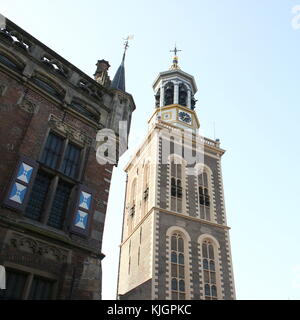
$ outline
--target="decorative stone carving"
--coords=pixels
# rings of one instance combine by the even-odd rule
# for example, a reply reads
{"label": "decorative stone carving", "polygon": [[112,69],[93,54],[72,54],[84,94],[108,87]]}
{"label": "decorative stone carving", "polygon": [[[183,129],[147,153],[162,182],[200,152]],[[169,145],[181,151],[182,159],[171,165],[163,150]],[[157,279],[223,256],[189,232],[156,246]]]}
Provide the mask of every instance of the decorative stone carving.
{"label": "decorative stone carving", "polygon": [[64,263],[68,263],[70,260],[70,251],[67,250],[30,237],[29,236],[13,232],[7,240],[6,239],[7,244],[13,246],[19,250],[40,256],[57,262]]}
{"label": "decorative stone carving", "polygon": [[31,44],[29,40],[25,39],[25,37],[21,34],[18,32],[14,30],[15,31],[11,31],[10,34],[14,41],[14,45],[19,47],[27,51],[29,50],[32,44]]}
{"label": "decorative stone carving", "polygon": [[0,97],[4,96],[7,89],[7,86],[5,85],[0,85]]}
{"label": "decorative stone carving", "polygon": [[78,142],[82,144],[92,145],[93,141],[93,139],[85,134],[85,133],[78,130],[74,128],[68,124],[59,119],[53,115],[51,114],[48,122],[50,127],[59,131],[72,140],[76,140]]}
{"label": "decorative stone carving", "polygon": [[78,82],[77,86],[84,92],[90,96],[96,99],[102,103],[103,102],[102,93],[97,85],[95,85],[92,83],[90,83],[83,79],[82,79]]}
{"label": "decorative stone carving", "polygon": [[8,151],[11,152],[13,151],[15,146],[13,145],[15,144],[9,143],[6,145]]}
{"label": "decorative stone carving", "polygon": [[46,65],[52,69],[54,71],[58,73],[66,78],[68,77],[69,71],[61,62],[54,58],[49,55],[45,56],[42,57],[41,61]]}
{"label": "decorative stone carving", "polygon": [[39,109],[39,106],[32,102],[27,99],[23,99],[21,103],[20,102],[19,107],[24,111],[29,112],[27,113],[37,114]]}
{"label": "decorative stone carving", "polygon": [[128,99],[119,94],[118,96],[119,100],[120,105],[121,104],[124,104],[126,107],[128,104]]}

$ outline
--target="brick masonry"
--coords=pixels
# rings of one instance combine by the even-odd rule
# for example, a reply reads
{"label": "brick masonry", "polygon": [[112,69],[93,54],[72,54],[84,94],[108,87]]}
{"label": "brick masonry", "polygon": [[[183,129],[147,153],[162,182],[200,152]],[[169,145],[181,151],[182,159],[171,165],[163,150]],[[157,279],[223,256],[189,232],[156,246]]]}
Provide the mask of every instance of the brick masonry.
{"label": "brick masonry", "polygon": [[[96,160],[96,136],[99,129],[108,127],[118,133],[118,120],[130,120],[135,106],[131,95],[105,86],[98,83],[13,23],[8,20],[7,33],[13,31],[31,44],[28,49],[22,49],[6,36],[0,35],[0,198],[0,263],[11,268],[37,274],[45,273],[56,280],[56,288],[55,299],[101,299],[101,281],[102,277],[101,262],[104,256],[101,250],[106,211],[113,168],[114,164],[100,165]],[[64,223],[64,230],[55,230],[42,223],[25,218],[22,213],[11,209],[3,204],[16,166],[21,156],[25,156],[33,160],[39,160],[48,133],[51,127],[49,120],[50,114],[61,120],[77,134],[85,139],[83,143],[86,150],[81,178],[76,182],[93,190],[95,194],[92,205],[94,209],[91,213],[89,232],[85,237],[72,233],[70,229],[72,210],[68,210]],[[37,75],[43,75],[44,79],[49,79],[51,85],[61,89],[61,97],[55,97],[44,88],[37,86],[34,80]],[[86,111],[75,111],[70,107],[73,100],[82,101],[84,106],[89,106],[99,118],[94,121],[86,117]],[[51,57],[56,64],[63,68],[64,75],[42,61],[44,56]],[[12,66],[4,62],[3,57],[12,61]],[[56,252],[56,255],[49,255],[49,252]],[[67,255],[68,259],[62,258]]]}

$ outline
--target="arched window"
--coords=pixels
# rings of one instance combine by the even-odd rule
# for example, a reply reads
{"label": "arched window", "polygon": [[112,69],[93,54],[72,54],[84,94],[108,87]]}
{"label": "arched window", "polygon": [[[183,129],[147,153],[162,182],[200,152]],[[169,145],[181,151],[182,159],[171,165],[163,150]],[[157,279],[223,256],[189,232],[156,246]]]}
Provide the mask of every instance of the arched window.
{"label": "arched window", "polygon": [[180,233],[173,233],[171,237],[171,253],[170,257],[171,265],[171,300],[185,300],[186,298],[185,270],[185,260],[184,239]]}
{"label": "arched window", "polygon": [[183,183],[182,178],[183,180],[182,173],[182,164],[176,164],[173,159],[171,163],[171,210],[175,211],[180,212],[182,211],[183,189]]}
{"label": "arched window", "polygon": [[205,171],[199,175],[198,178],[198,183],[199,187],[198,191],[199,195],[200,218],[203,219],[211,221],[211,205],[209,188],[208,175]]}
{"label": "arched window", "polygon": [[42,89],[51,95],[60,100],[64,99],[65,91],[63,88],[61,88],[51,80],[50,80],[42,75],[37,75],[36,77],[32,78],[32,82],[40,88]]}
{"label": "arched window", "polygon": [[217,273],[215,265],[216,264],[215,257],[215,249],[213,243],[209,240],[204,240],[202,243],[202,258],[203,272],[204,290],[205,300],[217,300],[218,297],[217,292]]}
{"label": "arched window", "polygon": [[182,82],[179,86],[179,98],[178,100],[180,105],[185,106],[187,106],[187,88]]}
{"label": "arched window", "polygon": [[173,104],[174,98],[174,84],[171,82],[169,82],[165,85],[164,90],[164,105],[168,105]]}

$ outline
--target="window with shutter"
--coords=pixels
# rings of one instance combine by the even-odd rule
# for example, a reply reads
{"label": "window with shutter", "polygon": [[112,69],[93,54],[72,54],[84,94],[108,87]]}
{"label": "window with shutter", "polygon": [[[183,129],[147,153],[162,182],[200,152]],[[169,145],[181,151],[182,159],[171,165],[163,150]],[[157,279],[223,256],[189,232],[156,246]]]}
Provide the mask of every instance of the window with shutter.
{"label": "window with shutter", "polygon": [[32,185],[35,178],[37,166],[36,162],[26,157],[22,156],[19,161],[16,167],[12,178],[8,188],[6,196],[4,200],[4,205],[17,210],[23,212],[26,206]]}
{"label": "window with shutter", "polygon": [[80,235],[87,235],[89,231],[89,225],[91,218],[93,207],[94,191],[84,186],[80,186],[79,190],[78,191],[77,200],[74,212],[74,215],[71,228],[71,231]]}

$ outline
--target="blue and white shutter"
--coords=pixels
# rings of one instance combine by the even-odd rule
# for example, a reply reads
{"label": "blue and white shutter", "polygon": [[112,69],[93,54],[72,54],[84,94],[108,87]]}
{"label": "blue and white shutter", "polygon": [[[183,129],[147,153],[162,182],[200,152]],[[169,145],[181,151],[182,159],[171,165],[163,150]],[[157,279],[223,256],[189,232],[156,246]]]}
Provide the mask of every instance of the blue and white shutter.
{"label": "blue and white shutter", "polygon": [[90,189],[84,186],[80,186],[78,192],[77,200],[73,219],[71,227],[71,231],[78,234],[87,235],[89,231],[89,227],[92,213],[92,209],[94,197],[94,192]]}
{"label": "blue and white shutter", "polygon": [[34,161],[26,157],[22,156],[19,161],[17,165],[13,176],[9,185],[8,190],[6,196],[4,200],[4,205],[22,212],[25,209],[28,199],[33,182],[35,178],[36,173],[38,164]]}

